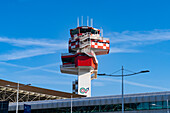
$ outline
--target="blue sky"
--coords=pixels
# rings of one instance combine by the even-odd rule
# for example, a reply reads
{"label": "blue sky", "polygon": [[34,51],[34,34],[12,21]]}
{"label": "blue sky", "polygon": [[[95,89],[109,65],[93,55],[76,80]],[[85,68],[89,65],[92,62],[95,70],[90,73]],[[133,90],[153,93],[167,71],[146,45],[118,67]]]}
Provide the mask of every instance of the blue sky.
{"label": "blue sky", "polygon": [[[84,16],[84,26],[87,16],[94,19],[94,27],[98,28],[102,27],[104,31],[104,37],[110,38],[111,46],[110,54],[107,55],[97,56],[99,63],[99,73],[112,73],[120,69],[123,64],[124,68],[133,72],[137,72],[143,70],[148,69],[152,72],[146,74],[142,74],[125,78],[125,93],[140,93],[145,92],[168,91],[170,90],[170,73],[170,50],[169,52],[170,44],[170,9],[169,7],[170,1],[166,0],[123,0],[119,1],[113,0],[106,0],[105,2],[101,0],[88,0],[84,1],[74,0],[65,0],[61,1],[53,0],[0,0],[0,78],[3,79],[16,82],[18,81],[25,84],[30,83],[35,86],[62,91],[67,92],[71,92],[71,87],[72,81],[76,79],[76,75],[61,74],[59,68],[61,61],[60,53],[68,52],[67,47],[69,37],[69,29],[76,27],[78,17]],[[120,94],[121,88],[121,78],[99,77],[97,79],[92,81],[92,96],[113,95]]]}

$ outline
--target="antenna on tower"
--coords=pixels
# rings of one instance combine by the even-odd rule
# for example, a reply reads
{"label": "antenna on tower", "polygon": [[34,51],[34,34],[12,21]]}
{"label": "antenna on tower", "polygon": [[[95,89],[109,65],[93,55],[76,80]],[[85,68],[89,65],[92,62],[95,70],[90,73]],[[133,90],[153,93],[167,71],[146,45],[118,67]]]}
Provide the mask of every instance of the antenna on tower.
{"label": "antenna on tower", "polygon": [[103,37],[103,30],[101,26],[101,37]]}
{"label": "antenna on tower", "polygon": [[79,17],[77,17],[77,27],[79,27]]}
{"label": "antenna on tower", "polygon": [[89,16],[87,16],[87,26],[89,26]]}
{"label": "antenna on tower", "polygon": [[93,19],[91,19],[91,27],[93,27]]}
{"label": "antenna on tower", "polygon": [[81,26],[83,26],[83,17],[82,15]]}

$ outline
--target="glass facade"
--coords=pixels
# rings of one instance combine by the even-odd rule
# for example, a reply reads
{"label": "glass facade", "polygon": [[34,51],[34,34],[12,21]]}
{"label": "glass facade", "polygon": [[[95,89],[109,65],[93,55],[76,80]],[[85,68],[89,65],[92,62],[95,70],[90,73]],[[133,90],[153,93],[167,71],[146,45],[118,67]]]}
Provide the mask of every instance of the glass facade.
{"label": "glass facade", "polygon": [[8,113],[8,106],[9,102],[7,101],[0,101],[0,113]]}
{"label": "glass facade", "polygon": [[[167,101],[160,101],[156,102],[150,102],[136,103],[132,103],[124,104],[125,111],[130,111],[147,110],[154,110],[163,109],[167,109]],[[73,107],[72,109],[73,113],[84,113],[101,112],[108,112],[121,111],[122,105],[120,104],[113,105],[113,104],[111,105],[101,105],[91,106],[87,106]],[[70,113],[71,108],[65,107],[67,108],[61,108],[47,109],[31,110],[31,113]],[[14,113],[14,111],[12,112],[8,112],[10,113]],[[19,113],[23,113],[21,110]],[[169,107],[170,109],[170,104],[168,105]]]}

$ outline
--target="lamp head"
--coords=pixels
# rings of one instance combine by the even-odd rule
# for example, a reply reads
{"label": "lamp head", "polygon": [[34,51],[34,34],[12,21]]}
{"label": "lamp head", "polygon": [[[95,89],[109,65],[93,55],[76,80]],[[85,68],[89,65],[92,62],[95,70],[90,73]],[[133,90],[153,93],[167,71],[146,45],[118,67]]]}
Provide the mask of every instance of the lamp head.
{"label": "lamp head", "polygon": [[96,75],[102,76],[107,74],[104,73],[102,74],[98,74]]}
{"label": "lamp head", "polygon": [[148,70],[143,70],[145,71],[140,71],[140,73],[142,73],[151,72]]}

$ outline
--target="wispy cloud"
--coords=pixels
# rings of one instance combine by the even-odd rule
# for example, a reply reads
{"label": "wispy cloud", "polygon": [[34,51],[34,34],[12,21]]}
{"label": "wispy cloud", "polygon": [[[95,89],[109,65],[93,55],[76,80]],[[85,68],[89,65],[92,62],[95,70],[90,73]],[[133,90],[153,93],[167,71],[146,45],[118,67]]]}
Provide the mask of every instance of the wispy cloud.
{"label": "wispy cloud", "polygon": [[[45,68],[59,65],[61,63],[51,63],[53,64],[42,65],[44,66],[32,67],[27,67],[23,66],[27,69],[23,69],[25,70],[15,72],[15,73],[19,73],[29,71],[38,70],[42,70],[47,72],[56,73],[60,73],[60,72],[52,70],[47,69],[43,69]],[[20,66],[19,65],[19,67],[20,67]]]}
{"label": "wispy cloud", "polygon": [[148,85],[139,83],[132,82],[125,80],[125,83],[128,84],[142,87],[150,88],[154,89],[163,90],[169,91],[170,89],[157,86]]}
{"label": "wispy cloud", "polygon": [[132,53],[141,52],[139,50],[129,49],[124,48],[120,48],[112,47],[114,48],[110,48],[110,53]]}
{"label": "wispy cloud", "polygon": [[26,58],[35,56],[42,55],[51,54],[56,52],[56,50],[45,48],[38,48],[40,49],[35,48],[37,49],[32,49],[24,50],[20,51],[19,49],[17,52],[17,50],[13,52],[6,54],[4,54],[0,55],[0,61],[4,61],[13,60]]}
{"label": "wispy cloud", "polygon": [[161,30],[158,29],[151,31],[124,31],[120,33],[118,32],[114,32],[106,34],[108,36],[111,38],[111,43],[115,43],[130,42],[134,41],[135,42],[146,42],[151,41],[158,42],[163,41],[170,40],[170,29],[165,30]]}
{"label": "wispy cloud", "polygon": [[39,70],[43,71],[57,74],[61,72],[58,71],[49,69],[44,69],[48,67],[55,66],[55,65],[58,66],[56,65],[60,63],[46,64],[48,65],[46,65],[35,67],[23,66],[9,63],[5,62],[0,62],[0,64],[1,64],[5,65],[19,68],[23,68],[25,70],[15,72],[15,73],[19,73],[29,71],[35,70]]}
{"label": "wispy cloud", "polygon": [[[155,86],[144,84],[133,82],[129,82],[131,81],[124,80],[124,83],[136,86],[142,87],[155,89],[162,90],[166,90],[166,91],[170,90],[170,89],[157,86]],[[121,83],[121,80],[110,78],[103,78],[98,80],[106,81],[117,82]]]}
{"label": "wispy cloud", "polygon": [[140,52],[140,50],[136,50],[136,46],[142,46],[152,44],[158,43],[164,41],[169,41],[170,39],[170,29],[163,30],[155,29],[157,30],[149,31],[128,31],[118,32],[114,32],[106,33],[105,35],[110,38],[111,45],[112,49],[111,47],[111,53],[129,53]]}
{"label": "wispy cloud", "polygon": [[0,61],[4,61],[13,60],[21,59],[31,57],[42,55],[52,54],[57,52],[58,50],[67,49],[67,45],[66,41],[57,40],[41,39],[17,39],[4,37],[0,37],[0,42],[6,43],[12,45],[12,46],[16,46],[22,49],[15,49],[15,48],[11,50],[7,53],[1,54],[0,57]]}
{"label": "wispy cloud", "polygon": [[10,38],[4,37],[0,37],[0,42],[2,42],[14,45],[15,46],[20,46],[18,47],[23,46],[35,46],[50,47],[59,47],[63,48],[64,46],[62,45],[67,43],[64,41],[64,42],[60,40],[56,40],[42,39],[33,39],[29,38],[25,39],[20,39]]}

